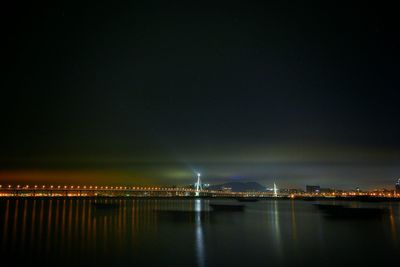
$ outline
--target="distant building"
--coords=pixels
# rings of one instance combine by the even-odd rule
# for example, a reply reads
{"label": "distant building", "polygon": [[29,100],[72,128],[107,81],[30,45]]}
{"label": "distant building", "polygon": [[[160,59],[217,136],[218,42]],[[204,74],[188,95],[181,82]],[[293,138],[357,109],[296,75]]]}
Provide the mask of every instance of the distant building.
{"label": "distant building", "polygon": [[319,191],[321,193],[334,193],[334,190],[330,188],[320,188]]}
{"label": "distant building", "polygon": [[396,194],[400,194],[400,180],[399,178],[395,185],[395,188]]}
{"label": "distant building", "polygon": [[306,192],[309,193],[319,193],[321,189],[320,186],[316,185],[306,185]]}
{"label": "distant building", "polygon": [[304,190],[295,188],[282,188],[284,189],[279,189],[279,192],[285,194],[299,194],[304,193]]}

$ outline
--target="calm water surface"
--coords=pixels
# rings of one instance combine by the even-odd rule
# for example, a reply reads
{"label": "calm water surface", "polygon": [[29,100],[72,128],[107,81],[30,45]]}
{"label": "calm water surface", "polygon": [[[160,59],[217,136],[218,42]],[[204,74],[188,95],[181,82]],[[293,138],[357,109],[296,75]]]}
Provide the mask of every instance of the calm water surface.
{"label": "calm water surface", "polygon": [[[107,199],[108,203],[117,203],[116,208],[103,210],[96,209],[93,204],[94,199],[21,199],[0,199],[0,255],[2,259],[9,258],[15,265],[26,264],[84,266],[297,266],[306,264],[310,266],[336,266],[340,265],[365,266],[380,266],[391,263],[399,262],[400,248],[400,203],[375,203],[371,204],[347,203],[354,206],[366,205],[387,208],[390,212],[381,220],[334,220],[327,218],[310,202],[286,200],[270,200],[248,203],[244,212],[211,212],[209,206],[211,200],[133,199]],[[234,200],[218,200],[225,202],[238,203]]]}

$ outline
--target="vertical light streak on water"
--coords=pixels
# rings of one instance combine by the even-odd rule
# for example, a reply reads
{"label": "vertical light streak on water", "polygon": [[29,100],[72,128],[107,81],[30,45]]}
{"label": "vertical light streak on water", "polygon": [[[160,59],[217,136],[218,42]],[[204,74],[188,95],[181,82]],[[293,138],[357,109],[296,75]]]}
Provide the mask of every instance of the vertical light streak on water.
{"label": "vertical light streak on water", "polygon": [[201,219],[202,207],[202,203],[200,199],[196,199],[194,205],[195,216],[195,220],[196,246],[197,266],[202,267],[206,266],[205,265],[205,261],[204,244],[204,240],[202,224]]}
{"label": "vertical light streak on water", "polygon": [[75,241],[79,240],[79,231],[80,229],[79,224],[81,217],[81,215],[82,211],[80,206],[81,202],[81,200],[79,199],[74,202],[76,203],[74,211],[74,224],[73,222],[74,229],[73,240],[76,245],[77,245],[79,251],[81,243],[82,242],[77,242]]}
{"label": "vertical light streak on water", "polygon": [[56,199],[56,204],[54,220],[54,240],[53,244],[56,244],[58,248],[59,244],[59,235],[58,228],[59,222],[60,204],[60,200],[58,199]]}
{"label": "vertical light streak on water", "polygon": [[39,254],[41,253],[42,246],[41,237],[42,239],[43,223],[44,205],[44,201],[42,198],[40,201],[39,219],[39,223],[38,228],[39,226],[38,232],[37,239],[35,239],[36,246]]}
{"label": "vertical light streak on water", "polygon": [[121,251],[122,249],[123,234],[122,223],[123,208],[122,203],[123,205],[122,200],[119,200],[118,213],[118,230],[117,228],[118,234],[118,245],[120,246],[118,251]]}
{"label": "vertical light streak on water", "polygon": [[6,206],[4,218],[3,235],[2,249],[6,250],[6,246],[8,235],[8,230],[9,216],[9,212],[10,200],[7,199],[6,202]]}
{"label": "vertical light streak on water", "polygon": [[280,261],[281,260],[283,259],[282,245],[281,238],[281,234],[279,216],[279,211],[278,202],[277,200],[273,200],[272,207],[272,215],[273,219],[272,224],[274,229],[273,229],[275,236],[276,247],[277,251],[277,255]]}
{"label": "vertical light streak on water", "polygon": [[135,200],[135,219],[134,223],[135,222],[134,226],[135,232],[136,234],[139,230],[139,208],[140,202],[139,202]]}
{"label": "vertical light streak on water", "polygon": [[158,219],[157,217],[158,213],[157,211],[159,210],[159,201],[157,200],[155,200],[155,207],[153,207],[152,212],[153,210],[152,215],[153,219],[155,227],[156,228],[154,228],[157,233],[158,228],[157,230],[158,224],[157,225]]}
{"label": "vertical light streak on water", "polygon": [[30,247],[32,247],[34,242],[35,236],[35,231],[36,215],[36,199],[34,199],[33,202],[32,215],[31,222],[31,226],[30,235],[31,233],[30,240]]}
{"label": "vertical light streak on water", "polygon": [[[129,201],[125,200],[124,211],[124,217],[123,222],[124,234],[125,236],[128,237],[129,233],[129,218],[130,206],[128,205],[132,204],[131,201]],[[131,245],[129,244],[128,243],[128,238],[127,238],[126,239],[126,245]]]}
{"label": "vertical light streak on water", "polygon": [[91,241],[94,246],[94,251],[98,250],[97,249],[97,219],[95,215],[93,218],[93,226],[92,235],[93,233]]}
{"label": "vertical light streak on water", "polygon": [[118,251],[120,252],[122,251],[124,246],[126,246],[125,240],[127,239],[123,238],[126,236],[126,232],[124,230],[124,218],[125,204],[126,206],[125,200],[121,200],[120,203],[121,203],[120,210],[120,217],[121,219],[119,228],[120,234],[120,248],[122,248]]}
{"label": "vertical light streak on water", "polygon": [[28,206],[28,201],[25,199],[23,207],[23,217],[22,222],[21,239],[21,245],[23,246],[25,245],[26,235],[27,214]]}
{"label": "vertical light streak on water", "polygon": [[[119,230],[118,226],[119,216],[119,211],[120,207],[118,206],[119,207],[115,210],[112,210],[109,219],[109,225],[108,229],[109,229],[108,233],[110,242],[113,242],[111,241],[112,239],[114,243],[115,241],[116,250],[118,250],[119,242]],[[119,201],[117,200],[112,204],[119,204]],[[112,233],[112,231],[114,228],[115,233]]]}
{"label": "vertical light streak on water", "polygon": [[[142,215],[145,219],[143,224],[139,224],[139,225],[141,228],[142,229],[146,229],[147,232],[149,229],[150,221],[151,219],[148,212],[149,210],[149,203],[146,199],[145,202],[144,208],[142,213],[140,213],[140,208],[139,210],[139,214],[143,214]],[[141,222],[140,220],[139,223]]]}
{"label": "vertical light streak on water", "polygon": [[108,220],[107,216],[104,216],[103,224],[102,228],[103,226],[103,252],[107,252],[107,242],[108,237],[107,233],[108,227]]}
{"label": "vertical light streak on water", "polygon": [[82,217],[81,226],[79,230],[79,238],[80,242],[82,245],[82,247],[85,247],[85,241],[86,239],[84,237],[85,233],[86,219],[86,200],[82,200],[82,211],[81,209]]}
{"label": "vertical light streak on water", "polygon": [[136,212],[135,205],[136,201],[134,199],[132,203],[131,218],[131,243],[135,241],[135,228]]}
{"label": "vertical light streak on water", "polygon": [[47,228],[45,249],[46,253],[50,253],[49,252],[51,245],[51,237],[53,236],[52,231],[52,209],[53,199],[50,199],[49,202],[48,209],[47,224]]}
{"label": "vertical light streak on water", "polygon": [[66,215],[66,199],[64,199],[62,205],[61,225],[60,232],[61,236],[60,241],[61,239],[61,246],[60,246],[64,251],[66,244],[65,231],[66,231],[65,227]]}
{"label": "vertical light streak on water", "polygon": [[82,209],[81,216],[82,218],[81,225],[79,233],[79,242],[81,243],[81,247],[84,248],[86,247],[86,238],[87,232],[85,228],[86,226],[86,200],[82,200]]}
{"label": "vertical light streak on water", "polygon": [[127,227],[127,202],[128,201],[124,200],[123,213],[123,231],[125,235],[127,232],[126,225]]}
{"label": "vertical light streak on water", "polygon": [[391,235],[392,239],[396,246],[397,246],[397,236],[396,225],[394,211],[392,205],[393,204],[390,204],[389,211],[389,217],[390,227]]}
{"label": "vertical light streak on water", "polygon": [[297,232],[296,217],[295,208],[295,204],[294,200],[291,200],[291,217],[292,225],[291,223],[292,229],[292,237],[293,241],[297,241]]}
{"label": "vertical light streak on water", "polygon": [[[72,223],[73,201],[74,200],[70,199],[68,205],[67,225],[67,247],[66,245],[67,249],[68,252],[72,251],[71,247],[72,237]],[[70,256],[69,254],[68,256]]]}
{"label": "vertical light streak on water", "polygon": [[88,213],[87,218],[88,216],[86,227],[86,235],[85,233],[86,240],[86,244],[90,244],[92,240],[92,223],[93,221],[91,211],[92,211],[91,206],[89,200],[88,203]]}
{"label": "vertical light streak on water", "polygon": [[14,218],[13,223],[12,237],[11,244],[12,242],[11,248],[14,249],[16,245],[17,239],[17,235],[18,219],[18,215],[19,201],[18,198],[15,202]]}

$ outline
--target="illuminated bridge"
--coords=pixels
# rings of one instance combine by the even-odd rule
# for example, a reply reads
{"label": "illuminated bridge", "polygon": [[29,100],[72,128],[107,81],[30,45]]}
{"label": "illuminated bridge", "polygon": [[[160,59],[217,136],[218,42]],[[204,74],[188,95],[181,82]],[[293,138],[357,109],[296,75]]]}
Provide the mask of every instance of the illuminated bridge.
{"label": "illuminated bridge", "polygon": [[241,192],[219,191],[195,188],[179,187],[140,186],[100,186],[88,185],[82,186],[62,185],[33,185],[27,185],[23,186],[19,185],[0,185],[0,197],[66,197],[93,197],[97,196],[112,197],[197,197],[195,196],[204,197],[270,197],[274,194],[270,192]]}

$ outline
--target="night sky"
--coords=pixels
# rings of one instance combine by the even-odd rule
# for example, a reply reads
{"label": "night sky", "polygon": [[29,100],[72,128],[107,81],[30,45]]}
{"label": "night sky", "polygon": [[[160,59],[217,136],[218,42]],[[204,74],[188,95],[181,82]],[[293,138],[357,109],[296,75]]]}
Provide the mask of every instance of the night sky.
{"label": "night sky", "polygon": [[291,5],[284,1],[247,1],[174,3],[170,1],[109,1],[57,1],[50,3],[36,1],[32,3],[18,2],[2,10],[2,41],[3,45],[0,114],[1,118],[0,147],[0,183],[109,184],[173,184],[182,185],[194,182],[194,171],[202,171],[205,182],[218,183],[228,181],[256,181],[270,187],[275,180],[279,187],[304,187],[306,183],[341,188],[359,188],[391,187],[400,176],[400,37],[398,12],[394,7],[370,5],[338,6]]}

